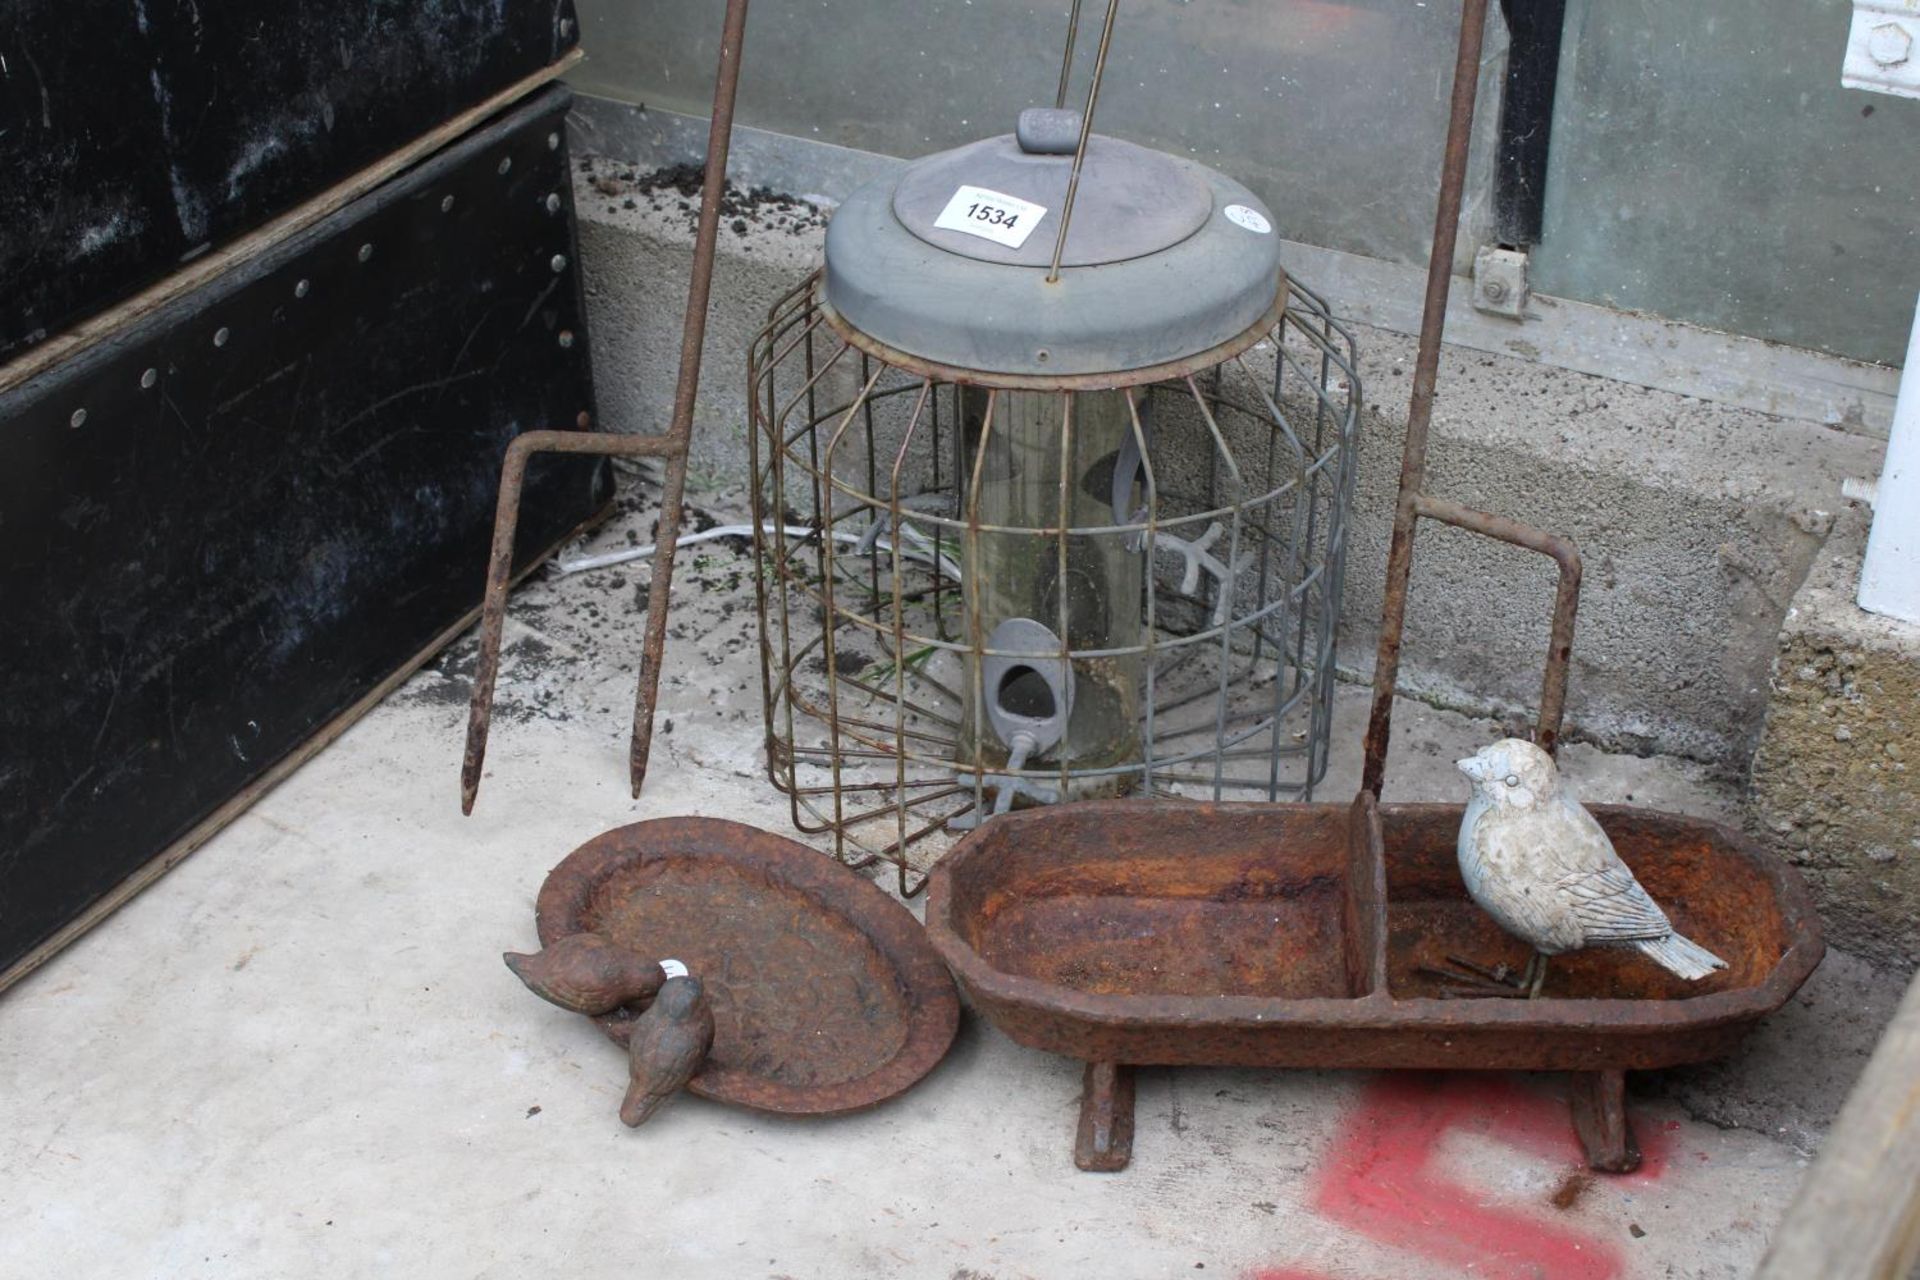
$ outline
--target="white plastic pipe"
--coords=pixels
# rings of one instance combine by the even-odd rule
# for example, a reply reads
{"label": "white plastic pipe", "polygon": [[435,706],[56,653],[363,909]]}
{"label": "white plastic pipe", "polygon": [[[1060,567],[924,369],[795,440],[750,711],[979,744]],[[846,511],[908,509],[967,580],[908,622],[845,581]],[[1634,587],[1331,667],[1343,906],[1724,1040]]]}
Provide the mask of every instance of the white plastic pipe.
{"label": "white plastic pipe", "polygon": [[1857,600],[1863,609],[1920,625],[1920,308],[1918,304],[1899,389],[1889,443],[1874,500],[1874,517],[1865,554]]}

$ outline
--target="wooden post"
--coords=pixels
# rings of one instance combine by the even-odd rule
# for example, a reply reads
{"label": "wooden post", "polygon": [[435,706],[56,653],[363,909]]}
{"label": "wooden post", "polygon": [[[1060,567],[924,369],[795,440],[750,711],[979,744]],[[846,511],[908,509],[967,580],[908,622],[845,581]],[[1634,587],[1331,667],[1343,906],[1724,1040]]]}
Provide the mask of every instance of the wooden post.
{"label": "wooden post", "polygon": [[1920,981],[1918,977],[1908,990],[1840,1114],[1755,1276],[1760,1280],[1907,1280],[1920,1253]]}

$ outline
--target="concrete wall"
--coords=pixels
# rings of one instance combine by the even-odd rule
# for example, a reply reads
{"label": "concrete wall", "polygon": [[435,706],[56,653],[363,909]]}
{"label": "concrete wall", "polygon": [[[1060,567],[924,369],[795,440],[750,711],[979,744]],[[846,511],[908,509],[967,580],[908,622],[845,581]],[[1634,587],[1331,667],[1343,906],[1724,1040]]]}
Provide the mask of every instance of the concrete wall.
{"label": "concrete wall", "polygon": [[[1573,732],[1616,750],[1678,754],[1743,770],[1767,704],[1767,670],[1785,611],[1830,525],[1843,477],[1871,473],[1879,452],[1868,442],[1809,425],[1504,358],[1450,350],[1442,365],[1428,466],[1432,492],[1573,537],[1586,560],[1568,707]],[[1537,707],[1555,577],[1547,560],[1453,530],[1424,524],[1416,550],[1404,687],[1445,705],[1498,711]],[[1345,632],[1355,667],[1365,667],[1375,630],[1414,352],[1411,339],[1375,330],[1365,334],[1367,397],[1373,410],[1363,442]]]}
{"label": "concrete wall", "polygon": [[[1681,754],[1744,773],[1767,705],[1767,670],[1786,608],[1827,532],[1843,478],[1876,474],[1881,445],[1873,439],[1501,356],[1450,348],[1443,366],[1431,451],[1435,492],[1574,536],[1588,558],[1569,713],[1574,733],[1613,747]],[[658,430],[666,420],[691,248],[691,202],[676,193],[634,188],[634,164],[603,159],[578,175],[581,240],[603,424],[618,430]],[[1422,531],[1409,624],[1405,687],[1443,705],[1498,714],[1536,706],[1553,580],[1546,562],[1431,526]],[[745,350],[771,303],[818,264],[822,219],[770,202],[738,200],[722,231],[693,463],[696,483],[745,485]],[[1414,343],[1404,335],[1364,327],[1359,333],[1366,402],[1341,661],[1357,673],[1369,673]]]}
{"label": "concrete wall", "polygon": [[1749,807],[1755,833],[1803,870],[1834,941],[1852,951],[1909,968],[1920,962],[1920,627],[1868,613],[1854,603],[1868,522],[1865,509],[1847,510],[1809,577],[1795,597],[1778,645],[1771,706],[1752,774]]}

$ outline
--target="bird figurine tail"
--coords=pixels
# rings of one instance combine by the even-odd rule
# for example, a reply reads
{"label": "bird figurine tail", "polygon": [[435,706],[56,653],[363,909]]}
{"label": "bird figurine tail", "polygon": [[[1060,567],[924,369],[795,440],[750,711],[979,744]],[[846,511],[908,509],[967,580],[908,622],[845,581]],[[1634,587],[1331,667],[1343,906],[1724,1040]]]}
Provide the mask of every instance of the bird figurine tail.
{"label": "bird figurine tail", "polygon": [[1707,977],[1713,972],[1727,967],[1725,961],[1677,932],[1664,938],[1640,940],[1633,944],[1639,951],[1673,974],[1685,980],[1694,981]]}

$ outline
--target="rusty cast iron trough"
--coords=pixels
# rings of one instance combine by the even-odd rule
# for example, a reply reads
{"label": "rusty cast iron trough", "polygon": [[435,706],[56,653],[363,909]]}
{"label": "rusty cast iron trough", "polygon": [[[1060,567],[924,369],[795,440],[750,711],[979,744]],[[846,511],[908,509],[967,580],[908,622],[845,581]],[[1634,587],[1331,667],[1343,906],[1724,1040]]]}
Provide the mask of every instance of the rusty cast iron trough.
{"label": "rusty cast iron trough", "polygon": [[1732,831],[1704,820],[1619,806],[1593,807],[1623,858],[1682,931],[1729,961],[1729,969],[1700,984],[1685,984],[1629,950],[1598,949],[1557,958],[1541,999],[1450,998],[1437,970],[1454,957],[1517,970],[1530,954],[1467,898],[1454,855],[1461,805],[1379,805],[1364,791],[1353,804],[1198,804],[1176,801],[1103,801],[1015,812],[966,837],[932,873],[927,930],[977,1010],[1019,1043],[1089,1062],[1076,1159],[1083,1169],[1124,1168],[1132,1145],[1130,1065],[1546,1069],[1574,1071],[1573,1121],[1595,1168],[1623,1171],[1638,1163],[1623,1107],[1623,1072],[1705,1060],[1727,1053],[1758,1019],[1785,1001],[1819,962],[1823,949],[1815,915],[1797,875]]}

